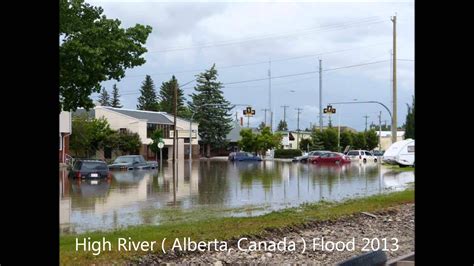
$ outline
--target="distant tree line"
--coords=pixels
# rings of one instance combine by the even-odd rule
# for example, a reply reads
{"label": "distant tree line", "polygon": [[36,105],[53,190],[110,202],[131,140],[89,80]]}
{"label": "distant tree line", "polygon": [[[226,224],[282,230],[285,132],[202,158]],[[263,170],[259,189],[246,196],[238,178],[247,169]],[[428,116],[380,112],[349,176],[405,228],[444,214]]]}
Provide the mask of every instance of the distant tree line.
{"label": "distant tree line", "polygon": [[310,138],[299,140],[299,148],[306,151],[317,150],[343,151],[346,146],[350,146],[351,149],[357,149],[372,150],[377,147],[379,143],[379,139],[376,131],[372,129],[364,132],[354,132],[350,130],[344,130],[340,132],[339,147],[338,146],[338,133],[336,128],[329,127],[322,130],[322,131],[316,128],[312,131]]}

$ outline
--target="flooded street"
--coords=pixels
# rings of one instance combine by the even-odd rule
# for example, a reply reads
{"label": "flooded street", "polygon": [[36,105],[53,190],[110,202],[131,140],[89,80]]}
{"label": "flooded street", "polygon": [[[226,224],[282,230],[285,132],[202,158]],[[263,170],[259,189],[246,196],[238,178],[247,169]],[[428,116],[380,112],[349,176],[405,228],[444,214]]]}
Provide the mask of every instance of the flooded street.
{"label": "flooded street", "polygon": [[273,161],[255,162],[195,161],[191,165],[186,161],[178,164],[174,172],[171,164],[163,164],[163,170],[143,170],[112,172],[112,178],[95,181],[87,180],[82,181],[68,178],[66,170],[60,170],[60,224],[62,233],[79,233],[92,230],[106,230],[138,224],[157,224],[178,219],[192,219],[195,215],[186,218],[186,212],[196,211],[205,215],[222,215],[245,216],[257,215],[274,210],[299,205],[306,202],[317,202],[321,200],[339,200],[404,189],[414,180],[414,171],[395,171],[374,163],[365,164],[354,162],[344,165],[318,165]]}

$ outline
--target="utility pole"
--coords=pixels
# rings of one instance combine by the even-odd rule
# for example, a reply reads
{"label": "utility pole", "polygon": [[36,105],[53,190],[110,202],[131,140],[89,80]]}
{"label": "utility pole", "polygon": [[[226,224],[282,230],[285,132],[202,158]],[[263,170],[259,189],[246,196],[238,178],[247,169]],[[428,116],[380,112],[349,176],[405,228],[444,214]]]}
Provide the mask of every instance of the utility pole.
{"label": "utility pole", "polygon": [[341,113],[337,112],[338,124],[338,152],[340,152],[341,151],[340,146],[340,114]]}
{"label": "utility pole", "polygon": [[393,93],[393,97],[392,118],[392,143],[395,143],[397,140],[397,89],[396,68],[396,63],[397,59],[396,54],[396,14],[390,19],[393,23]]}
{"label": "utility pole", "polygon": [[283,120],[285,123],[286,121],[286,108],[290,107],[286,105],[282,105],[284,106],[280,106],[284,109]]}
{"label": "utility pole", "polygon": [[365,120],[365,131],[367,131],[367,120],[369,116],[366,115],[364,116]]}
{"label": "utility pole", "polygon": [[322,116],[323,112],[322,103],[322,61],[323,60],[319,59],[319,124],[320,130],[322,133],[323,125],[323,121]]}
{"label": "utility pole", "polygon": [[173,157],[172,161],[174,165],[175,162],[177,157],[177,130],[176,126],[177,122],[177,97],[178,85],[176,82],[174,89],[174,119],[173,126],[174,124],[173,145]]}
{"label": "utility pole", "polygon": [[297,133],[298,131],[297,138],[297,145],[296,149],[300,148],[299,147],[299,138],[300,132],[299,123],[299,119],[302,108],[295,108],[296,111],[297,109]]}
{"label": "utility pole", "polygon": [[261,110],[264,111],[264,122],[267,127],[267,111],[269,111],[269,109],[268,108],[265,108]]}
{"label": "utility pole", "polygon": [[269,83],[269,104],[268,108],[270,113],[270,127],[272,133],[273,131],[273,117],[272,104],[271,87],[271,59],[269,59],[268,79]]}
{"label": "utility pole", "polygon": [[236,112],[235,115],[235,120],[238,121],[238,112]]}
{"label": "utility pole", "polygon": [[381,110],[378,117],[379,119],[379,150],[381,150]]}

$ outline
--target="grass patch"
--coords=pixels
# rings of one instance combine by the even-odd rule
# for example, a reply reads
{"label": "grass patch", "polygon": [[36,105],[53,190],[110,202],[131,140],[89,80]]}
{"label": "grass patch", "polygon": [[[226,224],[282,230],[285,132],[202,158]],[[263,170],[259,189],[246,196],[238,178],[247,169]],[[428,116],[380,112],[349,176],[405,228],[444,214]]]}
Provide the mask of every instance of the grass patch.
{"label": "grass patch", "polygon": [[402,167],[401,167],[397,165],[383,165],[385,168],[396,171],[414,171],[415,169],[416,168],[412,166]]}
{"label": "grass patch", "polygon": [[262,233],[267,228],[277,228],[299,224],[312,220],[325,220],[334,219],[363,211],[374,211],[397,205],[414,201],[414,190],[406,190],[404,191],[396,192],[349,200],[340,203],[326,202],[311,204],[304,204],[298,207],[285,209],[254,217],[216,217],[190,221],[181,220],[156,226],[144,225],[130,227],[113,231],[102,232],[98,231],[76,235],[66,235],[60,237],[60,264],[90,264],[105,263],[109,264],[125,262],[143,254],[139,252],[120,252],[116,250],[103,252],[95,257],[91,252],[75,251],[75,245],[76,237],[80,239],[89,237],[93,240],[102,240],[102,236],[112,243],[112,247],[116,248],[118,238],[122,237],[126,238],[130,237],[136,241],[157,241],[159,244],[164,237],[168,239],[166,248],[172,248],[170,239],[188,237],[196,241],[216,240],[225,240],[243,235],[254,235]]}

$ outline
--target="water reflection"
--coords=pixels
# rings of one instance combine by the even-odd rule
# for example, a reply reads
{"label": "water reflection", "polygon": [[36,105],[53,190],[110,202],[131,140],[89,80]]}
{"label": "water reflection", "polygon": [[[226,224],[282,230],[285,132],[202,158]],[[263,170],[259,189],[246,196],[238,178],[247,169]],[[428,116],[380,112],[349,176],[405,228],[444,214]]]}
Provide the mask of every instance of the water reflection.
{"label": "water reflection", "polygon": [[[169,215],[181,210],[201,208],[218,210],[251,206],[261,208],[263,212],[290,206],[295,206],[305,202],[315,202],[321,200],[338,200],[405,188],[407,183],[414,182],[414,171],[395,172],[376,164],[361,164],[355,163],[339,165],[318,165],[275,162],[271,161],[255,162],[201,161],[192,163],[182,162],[175,165],[164,163],[162,170],[146,170],[114,172],[111,180],[100,180],[99,182],[79,181],[68,178],[66,171],[60,171],[60,192],[61,229],[62,233],[81,232],[89,230],[108,229],[137,224],[155,224],[171,219]],[[252,215],[257,214],[246,209],[236,215]]]}

